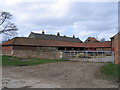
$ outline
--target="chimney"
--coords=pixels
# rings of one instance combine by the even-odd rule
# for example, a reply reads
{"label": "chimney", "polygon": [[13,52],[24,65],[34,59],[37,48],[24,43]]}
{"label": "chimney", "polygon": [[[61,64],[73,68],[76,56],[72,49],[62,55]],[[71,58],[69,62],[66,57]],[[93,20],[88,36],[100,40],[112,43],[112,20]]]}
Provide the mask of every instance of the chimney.
{"label": "chimney", "polygon": [[73,37],[74,38],[75,38],[74,34]]}
{"label": "chimney", "polygon": [[60,33],[58,31],[57,36],[60,36]]}
{"label": "chimney", "polygon": [[44,34],[44,30],[43,29],[42,34]]}

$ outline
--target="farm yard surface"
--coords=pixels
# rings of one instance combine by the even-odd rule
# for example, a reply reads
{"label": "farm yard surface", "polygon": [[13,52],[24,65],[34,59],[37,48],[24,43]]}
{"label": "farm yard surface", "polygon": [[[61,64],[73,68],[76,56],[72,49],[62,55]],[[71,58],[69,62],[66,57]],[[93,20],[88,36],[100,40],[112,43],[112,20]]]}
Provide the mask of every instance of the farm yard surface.
{"label": "farm yard surface", "polygon": [[118,88],[118,85],[117,78],[109,77],[100,73],[100,69],[105,63],[86,62],[84,62],[72,61],[69,61],[65,62],[57,62],[44,64],[31,66],[3,66],[2,69],[3,70],[2,73],[3,80],[2,84],[3,86],[1,87],[12,88]]}

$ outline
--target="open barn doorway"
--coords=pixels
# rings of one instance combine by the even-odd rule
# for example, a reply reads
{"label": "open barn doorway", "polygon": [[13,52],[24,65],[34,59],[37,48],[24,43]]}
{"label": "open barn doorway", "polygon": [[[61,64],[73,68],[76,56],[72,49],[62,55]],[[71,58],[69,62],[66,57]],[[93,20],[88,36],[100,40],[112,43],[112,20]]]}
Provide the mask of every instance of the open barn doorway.
{"label": "open barn doorway", "polygon": [[61,51],[68,50],[84,50],[86,48],[82,47],[58,47],[58,50],[63,50]]}
{"label": "open barn doorway", "polygon": [[70,50],[65,50],[67,51],[63,51],[63,59],[66,60],[82,61],[87,61],[102,62],[110,62],[114,63],[114,53],[111,51],[84,51]]}

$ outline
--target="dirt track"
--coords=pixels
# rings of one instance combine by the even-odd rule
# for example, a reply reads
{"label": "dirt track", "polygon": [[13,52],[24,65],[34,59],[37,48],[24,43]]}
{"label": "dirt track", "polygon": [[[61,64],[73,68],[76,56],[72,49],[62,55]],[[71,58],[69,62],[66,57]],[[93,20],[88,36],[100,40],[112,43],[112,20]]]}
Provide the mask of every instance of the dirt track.
{"label": "dirt track", "polygon": [[41,65],[33,66],[3,66],[3,87],[8,87],[16,88],[14,87],[21,88],[57,88],[113,88],[118,87],[116,80],[117,79],[109,79],[109,78],[104,76],[100,74],[99,73],[100,67],[105,64],[104,63],[84,62],[78,62],[66,61],[68,62],[64,62],[50,63]]}

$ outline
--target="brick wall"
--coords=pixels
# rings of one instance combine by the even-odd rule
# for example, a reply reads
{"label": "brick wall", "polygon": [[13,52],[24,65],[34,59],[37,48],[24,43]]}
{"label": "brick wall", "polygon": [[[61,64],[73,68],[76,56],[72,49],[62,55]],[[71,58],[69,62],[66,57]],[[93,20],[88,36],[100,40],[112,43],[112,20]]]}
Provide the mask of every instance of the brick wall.
{"label": "brick wall", "polygon": [[55,49],[58,49],[54,47],[37,47],[23,46],[3,46],[2,49],[2,55],[10,55],[20,57],[28,57],[37,58],[52,59],[61,59],[61,52]]}
{"label": "brick wall", "polygon": [[114,52],[114,56],[115,64],[120,64],[120,33],[119,33],[117,34],[116,34],[112,40],[112,49]]}
{"label": "brick wall", "polygon": [[50,59],[62,59],[61,55],[63,54],[59,51],[55,51],[45,50],[38,50],[34,51],[30,50],[13,50],[13,54],[11,55],[15,56],[20,57],[35,58],[39,58]]}
{"label": "brick wall", "polygon": [[106,48],[108,47],[104,48],[96,48],[97,51],[111,51],[111,47]]}
{"label": "brick wall", "polygon": [[114,38],[114,47],[115,59],[115,64],[120,64],[120,35],[118,33]]}
{"label": "brick wall", "polygon": [[14,45],[13,50],[57,50],[57,48],[55,47],[48,47],[36,46],[15,46]]}
{"label": "brick wall", "polygon": [[12,54],[13,46],[2,46],[2,54],[5,55],[11,55]]}

